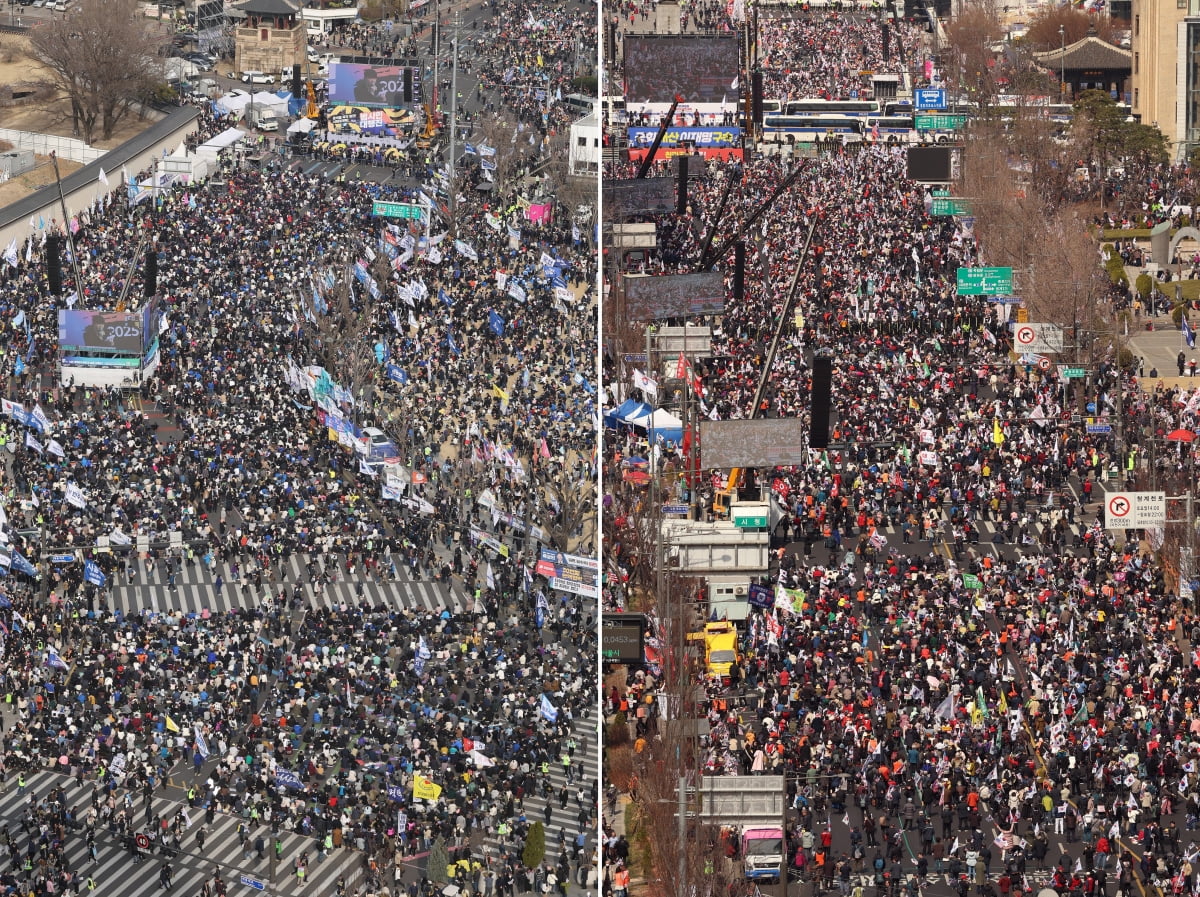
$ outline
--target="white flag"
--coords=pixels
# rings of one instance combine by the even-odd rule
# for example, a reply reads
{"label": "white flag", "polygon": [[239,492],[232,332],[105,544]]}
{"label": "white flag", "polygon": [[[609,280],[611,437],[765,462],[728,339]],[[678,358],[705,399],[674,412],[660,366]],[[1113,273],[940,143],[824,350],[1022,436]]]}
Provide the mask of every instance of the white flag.
{"label": "white flag", "polygon": [[102,167],[101,167],[99,171],[99,183],[107,187],[109,183],[108,179]]}
{"label": "white flag", "polygon": [[639,389],[649,397],[657,399],[657,385],[656,381],[634,368],[632,380],[634,388]]}
{"label": "white flag", "polygon": [[494,590],[495,588],[495,583],[493,571],[491,563],[489,561],[486,571],[486,583],[488,588]]}
{"label": "white flag", "polygon": [[66,487],[65,496],[65,500],[70,504],[81,509],[86,508],[86,500],[82,491],[79,486],[73,483],[68,483]]}
{"label": "white flag", "polygon": [[57,440],[51,439],[47,443],[47,448],[50,453],[60,458],[65,457],[65,452],[61,444]]}
{"label": "white flag", "polygon": [[25,435],[25,445],[30,448],[40,453],[44,451],[42,444],[38,440],[33,437],[31,433],[27,431]]}

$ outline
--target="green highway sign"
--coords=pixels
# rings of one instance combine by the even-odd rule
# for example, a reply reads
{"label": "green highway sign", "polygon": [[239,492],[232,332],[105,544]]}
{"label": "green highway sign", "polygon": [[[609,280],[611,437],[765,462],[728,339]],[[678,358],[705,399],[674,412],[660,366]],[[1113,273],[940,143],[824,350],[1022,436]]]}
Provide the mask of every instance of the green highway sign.
{"label": "green highway sign", "polygon": [[766,516],[735,516],[733,521],[736,528],[757,529],[765,529],[768,524],[768,520]]}
{"label": "green highway sign", "polygon": [[935,198],[944,197],[949,197],[950,193],[949,188],[943,187],[934,187],[931,191],[931,196]]}
{"label": "green highway sign", "polygon": [[957,295],[1009,295],[1013,293],[1013,269],[1009,267],[986,267],[976,268],[958,267],[957,272]]}
{"label": "green highway sign", "polygon": [[962,128],[966,122],[967,118],[966,114],[919,114],[914,117],[914,125],[917,130],[954,130]]}
{"label": "green highway sign", "polygon": [[393,218],[421,220],[422,216],[422,211],[420,207],[412,204],[387,201],[374,200],[372,206],[372,214],[376,216]]}
{"label": "green highway sign", "polygon": [[1062,377],[1066,379],[1079,378],[1084,378],[1086,375],[1086,369],[1081,367],[1062,367],[1060,370]]}
{"label": "green highway sign", "polygon": [[937,216],[970,215],[971,211],[970,200],[963,198],[933,197],[931,207],[931,215]]}

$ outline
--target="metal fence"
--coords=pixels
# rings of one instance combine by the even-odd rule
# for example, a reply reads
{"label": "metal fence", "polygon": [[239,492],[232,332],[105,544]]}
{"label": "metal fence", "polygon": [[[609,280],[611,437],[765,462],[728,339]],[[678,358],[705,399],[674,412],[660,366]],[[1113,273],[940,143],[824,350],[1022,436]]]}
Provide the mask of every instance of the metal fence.
{"label": "metal fence", "polygon": [[87,164],[103,157],[107,151],[89,146],[82,141],[74,138],[4,128],[0,128],[0,140],[10,142],[16,149],[31,149],[36,154],[47,155],[53,151],[61,159]]}

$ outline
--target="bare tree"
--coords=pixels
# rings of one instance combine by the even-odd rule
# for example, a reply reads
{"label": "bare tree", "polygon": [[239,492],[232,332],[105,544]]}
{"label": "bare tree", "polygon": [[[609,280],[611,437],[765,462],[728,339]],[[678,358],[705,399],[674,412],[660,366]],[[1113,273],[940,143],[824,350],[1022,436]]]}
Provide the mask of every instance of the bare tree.
{"label": "bare tree", "polygon": [[990,0],[981,0],[965,7],[956,19],[945,28],[957,68],[955,79],[966,90],[972,101],[982,110],[990,106],[997,90],[995,69],[998,61],[991,46],[1003,36],[996,4]]}
{"label": "bare tree", "polygon": [[30,55],[50,69],[55,83],[68,99],[75,128],[88,143],[98,136],[109,140],[120,121],[165,78],[162,55],[168,41],[163,25],[141,14],[136,0],[83,0],[69,12],[35,27],[29,32]]}

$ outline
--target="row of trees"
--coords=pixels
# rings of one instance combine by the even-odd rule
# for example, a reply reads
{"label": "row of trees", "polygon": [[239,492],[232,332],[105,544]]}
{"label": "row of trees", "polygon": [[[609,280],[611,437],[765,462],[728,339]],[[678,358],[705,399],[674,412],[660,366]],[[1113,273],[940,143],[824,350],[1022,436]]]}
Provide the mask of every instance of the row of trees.
{"label": "row of trees", "polygon": [[50,70],[55,85],[69,102],[73,131],[86,142],[111,138],[118,124],[141,104],[152,100],[164,82],[164,55],[169,43],[169,36],[163,23],[141,14],[137,0],[81,0],[66,13],[36,26],[29,32],[29,54]]}

